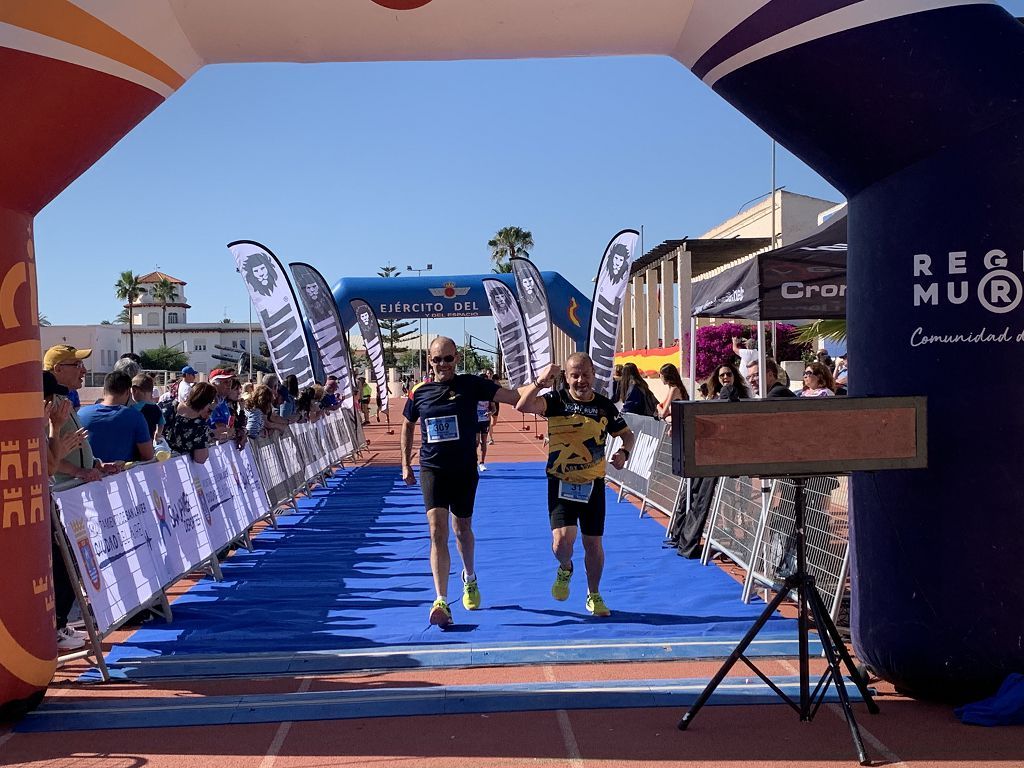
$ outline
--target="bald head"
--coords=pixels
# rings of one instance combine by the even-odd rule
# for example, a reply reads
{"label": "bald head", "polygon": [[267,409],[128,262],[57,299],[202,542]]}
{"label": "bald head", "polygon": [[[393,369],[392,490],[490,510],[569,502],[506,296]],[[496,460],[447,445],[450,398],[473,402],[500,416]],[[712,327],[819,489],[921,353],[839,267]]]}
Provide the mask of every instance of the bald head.
{"label": "bald head", "polygon": [[429,349],[431,356],[438,355],[457,354],[457,346],[453,339],[447,337],[437,336],[431,343]]}
{"label": "bald head", "polygon": [[459,355],[455,342],[451,338],[438,336],[431,343],[429,347],[429,360],[430,366],[434,373],[435,380],[439,382],[445,382],[454,378],[457,365],[459,361]]}

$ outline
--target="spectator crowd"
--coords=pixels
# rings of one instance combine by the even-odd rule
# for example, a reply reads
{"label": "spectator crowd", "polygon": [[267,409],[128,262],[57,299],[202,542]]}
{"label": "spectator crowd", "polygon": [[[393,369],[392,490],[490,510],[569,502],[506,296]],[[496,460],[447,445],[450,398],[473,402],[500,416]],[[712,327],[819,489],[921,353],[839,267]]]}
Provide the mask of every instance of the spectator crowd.
{"label": "spectator crowd", "polygon": [[[87,360],[93,351],[62,344],[49,348],[43,357],[42,376],[51,490],[78,482],[91,482],[122,471],[136,462],[167,459],[174,453],[190,456],[194,462],[206,462],[212,444],[232,442],[242,450],[248,439],[266,437],[287,429],[290,423],[318,421],[324,413],[342,408],[337,376],[328,376],[325,382],[300,389],[295,375],[280,381],[276,375],[266,375],[259,383],[254,376],[243,383],[232,368],[218,368],[209,373],[206,381],[198,381],[198,372],[188,364],[157,399],[154,377],[142,371],[138,356],[127,352],[104,378],[102,396],[94,403],[81,405],[78,394],[85,382]],[[67,625],[75,600],[74,591],[56,538],[52,541],[58,648],[63,654],[83,647],[88,636]]]}

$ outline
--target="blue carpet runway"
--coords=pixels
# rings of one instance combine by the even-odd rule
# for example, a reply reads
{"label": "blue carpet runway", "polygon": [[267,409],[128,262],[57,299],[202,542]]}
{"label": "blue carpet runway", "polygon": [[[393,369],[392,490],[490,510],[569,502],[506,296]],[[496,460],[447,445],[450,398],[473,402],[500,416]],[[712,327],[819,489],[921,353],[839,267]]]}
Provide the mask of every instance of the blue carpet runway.
{"label": "blue carpet runway", "polygon": [[[119,674],[130,678],[342,670],[389,667],[700,657],[725,657],[761,611],[763,603],[742,604],[739,585],[720,569],[685,560],[660,546],[664,529],[651,519],[638,519],[635,506],[617,503],[610,489],[605,540],[606,564],[601,591],[614,615],[603,619],[591,617],[584,609],[586,590],[581,542],[577,546],[572,594],[565,603],[549,597],[556,566],[551,553],[543,463],[494,464],[481,477],[474,520],[482,610],[469,612],[462,609],[458,554],[452,537],[453,575],[450,594],[455,626],[446,632],[427,624],[428,610],[434,596],[430,572],[428,531],[419,488],[404,486],[397,467],[363,467],[343,470],[300,503],[298,512],[279,518],[279,530],[266,530],[254,539],[254,552],[238,551],[222,565],[224,581],[203,580],[173,603],[173,623],[153,620],[111,651],[108,660]],[[774,617],[762,631],[750,655],[794,655],[795,621]]]}

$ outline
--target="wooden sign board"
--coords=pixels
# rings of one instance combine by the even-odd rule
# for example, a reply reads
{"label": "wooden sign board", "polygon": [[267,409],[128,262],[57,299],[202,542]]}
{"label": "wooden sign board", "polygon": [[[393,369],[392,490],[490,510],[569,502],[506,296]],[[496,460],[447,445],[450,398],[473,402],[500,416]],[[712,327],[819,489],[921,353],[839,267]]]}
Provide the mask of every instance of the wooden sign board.
{"label": "wooden sign board", "polygon": [[795,398],[743,401],[676,401],[672,403],[672,441],[673,473],[686,477],[721,476],[806,476],[878,470],[922,468],[927,467],[926,397],[873,397]]}

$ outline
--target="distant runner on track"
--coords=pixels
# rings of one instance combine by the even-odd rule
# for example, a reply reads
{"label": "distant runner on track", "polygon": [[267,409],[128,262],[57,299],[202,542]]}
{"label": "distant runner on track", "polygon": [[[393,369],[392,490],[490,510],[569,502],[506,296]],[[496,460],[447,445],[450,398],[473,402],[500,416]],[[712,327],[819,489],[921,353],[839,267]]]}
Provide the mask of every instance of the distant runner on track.
{"label": "distant runner on track", "polygon": [[538,396],[537,390],[553,385],[559,371],[554,363],[545,369],[538,380],[521,388],[521,397],[516,407],[523,412],[543,415],[548,419],[549,453],[547,465],[549,518],[552,532],[552,550],[559,564],[551,593],[556,600],[563,601],[569,597],[569,585],[573,572],[572,555],[578,531],[582,533],[588,586],[586,610],[595,616],[609,616],[610,612],[599,591],[605,560],[603,543],[606,509],[605,478],[606,466],[605,445],[609,434],[622,438],[622,445],[608,460],[619,470],[629,457],[635,438],[612,401],[593,391],[594,369],[590,356],[578,351],[568,357],[565,369],[566,387]]}
{"label": "distant runner on track", "polygon": [[495,382],[475,375],[455,373],[459,355],[454,340],[438,336],[431,344],[427,355],[435,378],[412,389],[405,405],[401,436],[402,478],[409,485],[416,485],[411,459],[416,423],[420,424],[421,442],[419,455],[420,479],[431,538],[430,562],[437,596],[429,613],[429,622],[443,628],[453,623],[447,596],[451,564],[449,545],[449,513],[462,562],[463,606],[468,610],[479,609],[481,601],[475,570],[475,539],[472,529],[472,516],[479,477],[477,463],[478,429],[477,425],[478,403],[494,401],[515,404],[520,398],[520,392],[502,388]]}

